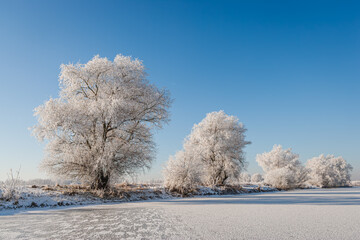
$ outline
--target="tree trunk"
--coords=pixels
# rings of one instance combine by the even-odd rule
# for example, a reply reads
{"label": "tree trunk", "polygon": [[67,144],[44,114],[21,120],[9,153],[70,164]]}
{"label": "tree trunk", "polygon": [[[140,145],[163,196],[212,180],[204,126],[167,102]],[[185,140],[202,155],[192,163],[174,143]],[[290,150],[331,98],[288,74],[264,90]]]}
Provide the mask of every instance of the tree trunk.
{"label": "tree trunk", "polygon": [[94,189],[103,189],[107,188],[109,183],[110,177],[109,175],[105,175],[101,170],[97,176],[94,182],[92,183],[91,188]]}
{"label": "tree trunk", "polygon": [[219,186],[224,186],[226,181],[228,178],[228,177],[224,169],[223,168],[222,166],[220,170],[219,168],[216,173],[212,178],[212,181],[214,185]]}

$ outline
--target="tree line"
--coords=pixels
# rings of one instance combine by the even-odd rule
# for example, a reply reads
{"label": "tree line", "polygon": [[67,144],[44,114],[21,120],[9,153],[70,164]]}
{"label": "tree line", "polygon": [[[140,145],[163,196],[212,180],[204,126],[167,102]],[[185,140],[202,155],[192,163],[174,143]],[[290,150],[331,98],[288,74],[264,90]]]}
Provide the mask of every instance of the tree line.
{"label": "tree line", "polygon": [[195,124],[190,134],[185,140],[184,145],[184,149],[171,156],[164,170],[165,186],[171,191],[176,191],[184,194],[193,191],[199,186],[210,186],[233,185],[242,181],[247,182],[263,183],[281,189],[303,188],[309,185],[321,187],[333,187],[346,186],[350,184],[350,172],[353,168],[341,157],[336,157],[333,155],[320,155],[309,160],[304,167],[300,161],[298,154],[293,153],[291,149],[283,149],[281,145],[274,145],[272,150],[256,156],[256,160],[262,168],[264,172],[264,177],[260,174],[254,174],[250,179],[250,174],[240,172],[245,170],[246,164],[244,160],[244,147],[251,142],[246,141],[244,133],[246,130],[236,117],[227,115],[222,111],[209,113],[199,124]]}
{"label": "tree line", "polygon": [[[62,64],[59,78],[60,90],[58,98],[50,99],[34,110],[39,123],[33,127],[32,132],[41,141],[47,141],[45,157],[40,166],[50,174],[87,183],[94,189],[106,189],[111,182],[119,178],[135,174],[140,169],[149,169],[154,158],[155,144],[153,140],[154,129],[161,129],[169,120],[169,110],[172,100],[167,90],[158,88],[147,80],[144,65],[140,60],[118,54],[113,61],[96,56],[85,64]],[[194,190],[199,186],[219,186],[229,184],[236,184],[243,175],[247,165],[244,154],[244,148],[252,142],[245,140],[246,129],[239,119],[221,111],[209,113],[199,124],[195,124],[190,134],[184,141],[183,149],[170,157],[164,170],[165,187],[172,191],[184,193]],[[256,160],[264,171],[264,176],[255,173],[250,180],[285,189],[303,187],[306,183],[323,187],[345,186],[349,183],[351,167],[342,157],[320,155],[309,160],[305,167],[300,163],[298,154],[292,153],[291,149],[284,149],[278,144],[269,152],[257,155]]]}

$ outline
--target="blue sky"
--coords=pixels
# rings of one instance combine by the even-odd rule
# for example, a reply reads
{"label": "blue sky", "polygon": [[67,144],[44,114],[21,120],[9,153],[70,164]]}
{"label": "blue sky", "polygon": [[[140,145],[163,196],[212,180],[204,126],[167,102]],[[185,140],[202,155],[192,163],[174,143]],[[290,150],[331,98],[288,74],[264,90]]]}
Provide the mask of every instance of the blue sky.
{"label": "blue sky", "polygon": [[142,59],[149,74],[149,79],[158,86],[169,89],[174,102],[171,108],[171,122],[155,135],[158,148],[156,160],[151,171],[146,173],[145,179],[160,178],[161,168],[169,156],[182,148],[183,139],[189,134],[194,123],[201,121],[208,112],[222,110],[229,114],[238,116],[248,129],[247,138],[253,143],[245,149],[249,173],[262,172],[255,160],[256,154],[270,150],[274,144],[281,144],[299,154],[303,162],[322,153],[341,155],[354,166],[353,177],[360,180],[360,5],[358,1],[34,1],[1,1],[0,14],[0,102],[0,179],[4,179],[10,168],[17,169],[21,164],[21,174],[24,179],[47,177],[37,169],[43,155],[44,145],[37,142],[28,129],[36,123],[32,110],[51,97],[57,97],[59,67],[61,63],[86,62],[96,55],[112,59],[119,53]]}

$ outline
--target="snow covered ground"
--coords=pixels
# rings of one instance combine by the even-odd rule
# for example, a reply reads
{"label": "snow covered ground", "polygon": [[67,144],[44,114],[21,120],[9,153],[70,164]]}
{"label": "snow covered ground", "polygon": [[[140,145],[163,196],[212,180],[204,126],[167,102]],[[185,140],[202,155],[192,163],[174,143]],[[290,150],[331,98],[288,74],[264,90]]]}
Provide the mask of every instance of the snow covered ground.
{"label": "snow covered ground", "polygon": [[359,239],[360,219],[360,188],[355,187],[351,188],[325,189],[316,189],[235,195],[169,199],[101,205],[52,210],[17,210],[5,211],[6,215],[0,216],[0,239],[352,239]]}
{"label": "snow covered ground", "polygon": [[[16,189],[16,197],[9,200],[1,199],[1,187],[0,190],[0,216],[4,210],[36,208],[53,208],[61,206],[67,206],[84,205],[108,203],[138,201],[152,199],[166,199],[173,198],[181,195],[174,193],[170,193],[164,189],[164,187],[158,184],[119,184],[114,186],[106,192],[92,190],[87,186],[78,185],[48,186],[36,186],[30,187],[23,186]],[[264,191],[275,191],[276,189],[270,187],[264,186],[259,187],[258,185],[244,184],[240,188],[228,187],[217,187],[213,188],[205,187],[199,187],[197,191],[192,194],[195,195],[218,195],[231,194],[235,193],[240,194],[253,192]]]}
{"label": "snow covered ground", "polygon": [[66,185],[59,187],[55,186],[29,187],[20,187],[17,191],[17,197],[7,201],[7,200],[0,198],[0,216],[4,210],[36,208],[53,208],[63,206],[85,205],[107,203],[134,201],[153,199],[171,198],[171,196],[165,192],[165,189],[159,186],[151,185],[146,185],[146,188],[142,185],[127,185],[124,187],[112,188],[120,192],[112,193],[116,196],[103,197],[99,197],[105,193],[101,191],[90,190],[89,188],[79,185]]}

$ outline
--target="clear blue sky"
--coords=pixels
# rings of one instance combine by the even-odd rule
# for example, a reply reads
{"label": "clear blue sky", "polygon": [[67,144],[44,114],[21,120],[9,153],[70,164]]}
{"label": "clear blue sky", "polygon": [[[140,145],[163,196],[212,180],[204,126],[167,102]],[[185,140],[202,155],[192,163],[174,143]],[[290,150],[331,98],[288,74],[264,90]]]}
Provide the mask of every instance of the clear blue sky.
{"label": "clear blue sky", "polygon": [[172,119],[169,125],[157,133],[155,139],[158,146],[157,158],[146,178],[160,178],[161,167],[170,155],[181,149],[184,137],[188,135],[194,123],[199,122],[209,112],[223,109],[226,113],[238,116],[248,129],[247,138],[253,143],[245,149],[250,173],[261,171],[255,160],[255,154],[270,150],[274,144],[281,144],[299,154],[303,162],[322,153],[341,155],[354,166],[354,178],[360,178],[360,1],[37,1],[30,1],[1,1],[0,12],[0,167],[0,179],[4,179],[10,168],[16,169],[21,165],[21,174],[24,179],[46,177],[37,169],[43,154],[43,145],[30,135],[28,128],[36,123],[32,110],[51,97],[57,97],[59,67],[61,63],[80,62],[85,63],[97,54],[112,59],[119,53],[132,56],[143,60],[149,74],[149,79],[158,86],[168,88],[175,100],[171,109]]}

